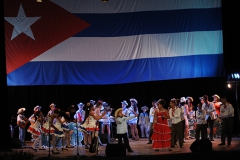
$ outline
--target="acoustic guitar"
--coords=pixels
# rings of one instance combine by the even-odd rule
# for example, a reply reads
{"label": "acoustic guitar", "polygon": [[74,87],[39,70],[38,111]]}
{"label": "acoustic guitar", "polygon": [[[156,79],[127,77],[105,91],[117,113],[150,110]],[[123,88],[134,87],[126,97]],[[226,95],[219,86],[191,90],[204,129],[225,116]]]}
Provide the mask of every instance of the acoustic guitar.
{"label": "acoustic guitar", "polygon": [[17,125],[21,128],[23,129],[27,127],[26,126],[29,122],[28,118],[24,117],[23,120],[27,123],[25,123],[18,121],[17,120]]}

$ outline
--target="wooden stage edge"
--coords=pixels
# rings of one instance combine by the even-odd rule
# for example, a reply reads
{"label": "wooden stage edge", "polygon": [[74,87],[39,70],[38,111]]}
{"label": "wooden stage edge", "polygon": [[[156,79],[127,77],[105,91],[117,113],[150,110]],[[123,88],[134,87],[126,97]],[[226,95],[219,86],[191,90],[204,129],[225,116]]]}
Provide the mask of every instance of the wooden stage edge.
{"label": "wooden stage edge", "polygon": [[147,144],[148,140],[145,138],[141,138],[137,141],[130,140],[130,145],[134,152],[130,153],[126,151],[126,156],[120,156],[110,157],[105,154],[107,144],[102,145],[104,146],[99,146],[98,154],[94,153],[90,153],[88,149],[85,149],[85,146],[81,146],[68,149],[68,151],[62,151],[61,148],[57,148],[60,150],[60,154],[53,154],[50,147],[50,153],[48,148],[45,150],[38,150],[37,152],[33,151],[30,147],[32,145],[32,141],[26,141],[26,148],[14,149],[14,151],[18,151],[29,152],[34,154],[34,159],[38,160],[51,159],[58,159],[62,160],[75,159],[90,159],[94,158],[101,159],[137,159],[141,158],[146,160],[163,158],[174,159],[182,159],[184,158],[196,160],[199,159],[211,158],[218,159],[232,159],[230,160],[240,159],[240,137],[233,137],[231,146],[217,146],[220,142],[220,138],[215,138],[212,142],[212,152],[192,152],[190,148],[191,144],[196,140],[194,139],[187,140],[186,139],[182,149],[177,145],[170,151],[167,149],[161,149],[158,151],[153,150],[151,144]]}

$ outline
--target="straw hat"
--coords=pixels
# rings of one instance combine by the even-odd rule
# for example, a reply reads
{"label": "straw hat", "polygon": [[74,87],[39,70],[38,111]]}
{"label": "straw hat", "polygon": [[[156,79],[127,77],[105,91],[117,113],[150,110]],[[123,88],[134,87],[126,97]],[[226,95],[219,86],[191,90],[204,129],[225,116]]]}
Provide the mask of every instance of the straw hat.
{"label": "straw hat", "polygon": [[18,109],[17,115],[18,114],[19,114],[23,113],[26,109],[25,108],[22,108]]}
{"label": "straw hat", "polygon": [[116,110],[115,113],[115,118],[117,118],[119,110],[120,111],[122,112],[122,108],[120,108]]}
{"label": "straw hat", "polygon": [[192,101],[190,102],[193,102],[193,98],[189,96],[185,99]]}
{"label": "straw hat", "polygon": [[215,98],[213,97],[217,97],[219,100],[220,98],[221,97],[216,94],[215,94],[211,97]]}
{"label": "straw hat", "polygon": [[56,104],[53,103],[52,102],[49,106],[50,108],[54,106],[55,108]]}

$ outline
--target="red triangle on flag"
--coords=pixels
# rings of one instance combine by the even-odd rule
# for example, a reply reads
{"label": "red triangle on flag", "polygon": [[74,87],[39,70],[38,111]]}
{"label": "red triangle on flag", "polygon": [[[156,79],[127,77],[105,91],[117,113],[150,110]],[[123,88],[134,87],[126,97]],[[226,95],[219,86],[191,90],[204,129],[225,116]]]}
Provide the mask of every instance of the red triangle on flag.
{"label": "red triangle on flag", "polygon": [[14,26],[5,20],[5,36],[6,54],[7,74],[15,70],[51,48],[79,32],[90,26],[90,24],[84,21],[73,14],[69,12],[57,5],[48,0],[38,3],[33,0],[9,0],[4,2],[4,17],[17,17],[20,6],[21,4],[25,13],[26,17],[40,17],[37,21],[30,26],[35,39],[35,40],[23,33],[21,33],[11,40],[12,35]]}

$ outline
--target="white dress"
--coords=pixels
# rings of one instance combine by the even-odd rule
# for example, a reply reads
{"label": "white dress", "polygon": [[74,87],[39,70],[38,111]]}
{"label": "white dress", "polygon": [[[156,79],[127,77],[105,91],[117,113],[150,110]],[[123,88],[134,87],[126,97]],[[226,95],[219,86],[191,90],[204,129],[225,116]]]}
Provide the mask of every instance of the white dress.
{"label": "white dress", "polygon": [[58,130],[59,131],[55,130],[54,132],[54,135],[57,137],[64,137],[64,134],[62,125],[56,117],[56,120],[54,124],[54,125]]}
{"label": "white dress", "polygon": [[[129,106],[128,113],[128,117],[135,116],[134,111],[134,109],[132,105],[130,108]],[[132,119],[128,120],[128,124],[137,124],[138,119],[139,118],[135,117]],[[138,113],[140,112],[136,111],[137,114],[140,114]]]}
{"label": "white dress", "polygon": [[52,127],[50,127],[51,119],[50,115],[49,117],[48,115],[45,123],[44,123],[41,129],[44,134],[48,135],[49,133],[49,128],[50,130],[50,135],[54,134],[54,130],[56,130]]}

